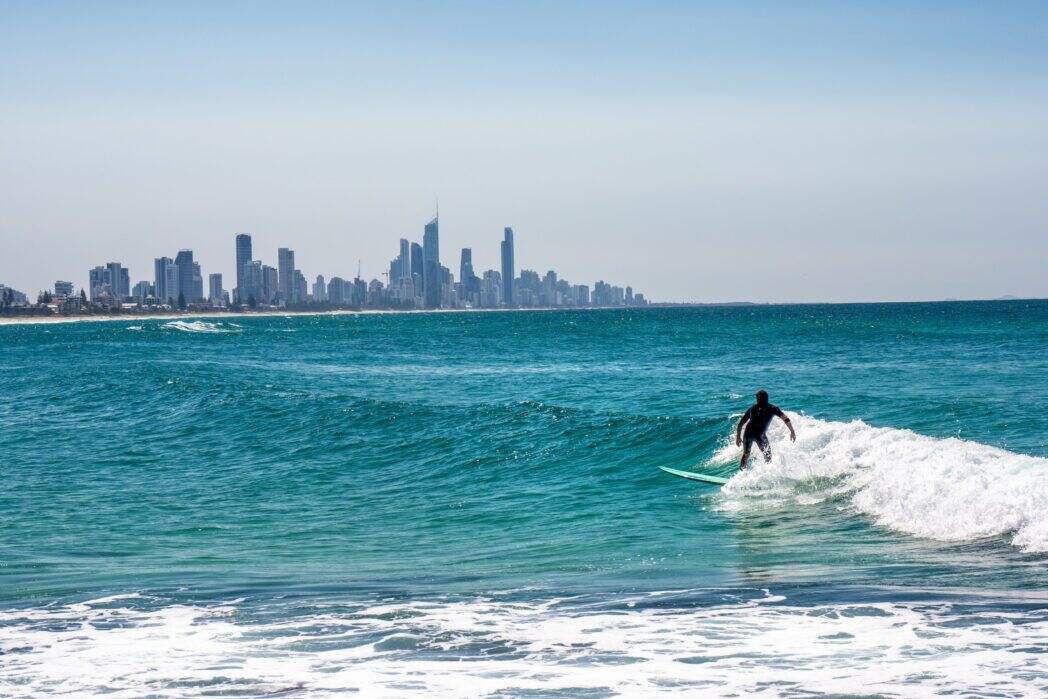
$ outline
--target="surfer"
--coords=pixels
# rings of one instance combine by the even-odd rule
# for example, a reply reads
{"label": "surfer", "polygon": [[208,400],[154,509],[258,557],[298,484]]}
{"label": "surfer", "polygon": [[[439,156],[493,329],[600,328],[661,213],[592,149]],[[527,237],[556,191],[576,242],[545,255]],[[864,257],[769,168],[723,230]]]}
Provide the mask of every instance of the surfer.
{"label": "surfer", "polygon": [[740,469],[746,468],[752,446],[755,442],[768,463],[771,459],[771,449],[766,433],[768,427],[773,417],[777,416],[783,420],[790,432],[790,441],[796,441],[796,435],[793,427],[789,419],[780,408],[770,403],[767,391],[762,389],[756,392],[756,403],[747,410],[740,419],[736,429],[736,446],[743,446],[743,450],[740,463]]}

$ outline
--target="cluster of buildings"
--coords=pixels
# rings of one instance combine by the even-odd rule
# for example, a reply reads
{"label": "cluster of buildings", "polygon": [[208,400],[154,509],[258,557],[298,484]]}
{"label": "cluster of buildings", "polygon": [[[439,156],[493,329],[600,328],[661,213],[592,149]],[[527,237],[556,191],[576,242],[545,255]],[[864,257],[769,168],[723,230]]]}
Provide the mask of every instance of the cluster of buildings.
{"label": "cluster of buildings", "polygon": [[[461,249],[457,276],[441,262],[438,216],[424,226],[421,244],[401,238],[398,253],[383,276],[385,280],[353,278],[317,276],[311,286],[295,262],[295,250],[279,247],[276,268],[254,258],[251,235],[244,233],[235,236],[236,286],[227,293],[221,273],[210,273],[205,291],[202,271],[191,250],[181,250],[174,256],[154,259],[153,279],[139,281],[132,286],[129,269],[116,261],[89,269],[87,286],[76,294],[70,281],[55,281],[54,292],[41,292],[37,302],[63,314],[96,310],[212,310],[217,308],[244,309],[370,308],[383,309],[502,308],[646,306],[647,300],[629,286],[621,287],[599,281],[592,287],[559,278],[555,271],[515,270],[513,228],[505,228],[500,247],[500,268],[476,272],[470,247]],[[19,304],[28,305],[26,295],[16,292]]]}
{"label": "cluster of buildings", "polygon": [[643,294],[635,293],[629,285],[623,288],[598,281],[593,288],[561,279],[552,269],[541,276],[533,270],[523,269],[516,275],[513,228],[505,227],[500,249],[500,268],[476,273],[471,248],[461,249],[457,276],[440,261],[439,217],[435,217],[424,226],[421,243],[400,238],[398,253],[384,273],[385,281],[377,279],[366,281],[358,274],[352,278],[317,276],[310,287],[301,271],[295,268],[293,249],[278,249],[278,267],[274,269],[253,258],[250,235],[236,235],[237,284],[233,292],[233,303],[250,307],[319,305],[335,307],[402,309],[582,307],[589,306],[639,306],[648,304]]}

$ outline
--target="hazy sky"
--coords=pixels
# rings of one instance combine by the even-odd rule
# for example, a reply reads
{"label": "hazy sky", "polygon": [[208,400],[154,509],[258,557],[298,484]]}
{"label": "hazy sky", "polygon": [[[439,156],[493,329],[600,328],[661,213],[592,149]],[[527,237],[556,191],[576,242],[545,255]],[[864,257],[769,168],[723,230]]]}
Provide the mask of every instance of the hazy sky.
{"label": "hazy sky", "polygon": [[114,259],[130,266],[132,282],[152,277],[152,258],[192,247],[206,274],[219,270],[233,287],[234,234],[251,232],[256,256],[275,266],[277,246],[292,246],[305,276],[354,276],[360,258],[366,277],[380,276],[403,236],[418,241],[439,196],[442,258],[457,276],[459,248],[471,245],[477,269],[497,268],[502,227],[515,227],[518,265],[589,284],[599,277],[665,300],[835,301],[1048,296],[1048,3],[771,2],[767,3],[550,2],[458,3],[14,2],[0,1],[0,281],[33,294],[59,277],[86,285],[88,268]]}

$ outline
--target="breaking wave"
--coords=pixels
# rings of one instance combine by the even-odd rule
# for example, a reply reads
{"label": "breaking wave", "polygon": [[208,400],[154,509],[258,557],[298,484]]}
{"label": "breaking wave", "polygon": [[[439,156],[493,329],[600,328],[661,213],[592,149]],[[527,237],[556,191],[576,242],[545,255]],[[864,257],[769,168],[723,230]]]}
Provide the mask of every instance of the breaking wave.
{"label": "breaking wave", "polygon": [[[798,433],[797,443],[790,443],[780,422],[772,427],[775,454],[770,465],[754,459],[751,469],[734,477],[722,490],[722,508],[730,510],[781,502],[807,505],[833,499],[843,500],[878,524],[903,533],[944,541],[966,541],[1010,535],[1012,544],[1028,552],[1048,552],[1048,459],[1010,452],[1000,448],[956,438],[933,438],[902,429],[873,427],[859,420],[845,423],[819,420],[802,415],[791,415]],[[718,451],[711,462],[726,463],[739,458],[739,450],[732,442]]]}
{"label": "breaking wave", "polygon": [[291,691],[336,695],[358,691],[360,696],[434,695],[456,697],[546,694],[635,696],[687,691],[711,697],[765,692],[780,696],[809,696],[814,693],[929,695],[935,693],[1005,696],[1037,695],[1044,690],[1042,649],[1048,638],[1045,612],[957,608],[948,603],[914,605],[886,603],[795,606],[773,595],[699,608],[685,604],[688,591],[653,593],[594,607],[559,599],[523,601],[487,598],[344,605],[276,618],[241,608],[242,599],[215,606],[173,605],[142,609],[134,594],[54,608],[0,612],[0,650],[6,659],[0,671],[0,693],[143,696],[255,695]]}
{"label": "breaking wave", "polygon": [[199,320],[193,321],[186,321],[176,320],[165,323],[161,326],[162,328],[195,333],[230,333],[239,331],[240,326],[232,323],[213,322],[207,322]]}

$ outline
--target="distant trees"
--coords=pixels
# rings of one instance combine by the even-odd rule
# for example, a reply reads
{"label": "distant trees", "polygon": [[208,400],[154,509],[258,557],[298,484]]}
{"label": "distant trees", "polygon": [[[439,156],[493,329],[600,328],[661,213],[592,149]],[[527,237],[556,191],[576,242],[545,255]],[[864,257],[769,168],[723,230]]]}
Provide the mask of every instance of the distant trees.
{"label": "distant trees", "polygon": [[180,292],[178,298],[178,307],[181,311],[186,309],[186,301],[184,293]]}
{"label": "distant trees", "polygon": [[49,304],[53,302],[53,296],[51,292],[47,291],[41,291],[38,295],[37,304]]}
{"label": "distant trees", "polygon": [[249,307],[253,309],[256,308],[257,304],[257,300],[255,298],[253,294],[249,295],[248,302]]}

